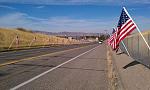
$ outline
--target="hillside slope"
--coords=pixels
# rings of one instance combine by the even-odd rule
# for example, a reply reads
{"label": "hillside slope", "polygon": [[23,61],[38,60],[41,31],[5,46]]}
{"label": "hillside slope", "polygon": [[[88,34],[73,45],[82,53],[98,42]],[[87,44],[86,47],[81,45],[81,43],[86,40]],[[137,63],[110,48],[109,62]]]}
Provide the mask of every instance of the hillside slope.
{"label": "hillside slope", "polygon": [[[54,44],[64,44],[77,43],[77,41],[75,40],[69,41],[69,40],[65,38],[61,38],[54,36],[44,35],[46,34],[34,33],[25,31],[21,31],[16,29],[6,29],[0,28],[0,51],[4,49],[13,48],[17,48],[15,47],[19,48],[32,46],[32,47],[45,45]],[[18,40],[17,38],[18,36]]]}

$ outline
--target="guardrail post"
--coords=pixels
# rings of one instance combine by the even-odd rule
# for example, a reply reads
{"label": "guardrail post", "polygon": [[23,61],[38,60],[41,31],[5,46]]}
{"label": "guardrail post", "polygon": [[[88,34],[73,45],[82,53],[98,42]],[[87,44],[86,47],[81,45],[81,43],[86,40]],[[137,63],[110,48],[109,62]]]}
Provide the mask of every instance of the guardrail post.
{"label": "guardrail post", "polygon": [[16,39],[16,48],[20,47],[19,46],[19,36],[17,34]]}

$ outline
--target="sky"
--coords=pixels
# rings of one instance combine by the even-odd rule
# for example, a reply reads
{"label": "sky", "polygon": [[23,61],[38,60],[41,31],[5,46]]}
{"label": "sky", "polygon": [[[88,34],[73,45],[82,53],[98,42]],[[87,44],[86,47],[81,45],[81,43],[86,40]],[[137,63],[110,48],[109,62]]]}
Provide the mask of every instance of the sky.
{"label": "sky", "polygon": [[139,27],[141,31],[150,30],[150,0],[98,0],[0,0],[0,27],[5,28],[15,28],[20,27],[32,30],[44,31],[53,32],[61,32],[65,31],[74,32],[91,32],[102,33],[106,31],[111,32],[112,28],[116,28],[122,8],[124,5],[135,22]]}

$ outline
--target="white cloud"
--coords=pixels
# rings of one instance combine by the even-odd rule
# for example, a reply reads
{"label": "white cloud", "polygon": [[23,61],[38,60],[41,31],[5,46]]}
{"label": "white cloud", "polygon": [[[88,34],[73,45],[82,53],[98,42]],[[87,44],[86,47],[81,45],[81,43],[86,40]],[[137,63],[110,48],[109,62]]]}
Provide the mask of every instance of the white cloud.
{"label": "white cloud", "polygon": [[5,8],[13,10],[16,9],[16,8],[4,5],[0,5],[0,8]]}
{"label": "white cloud", "polygon": [[35,8],[42,9],[40,8],[45,8],[45,6],[38,6]]}
{"label": "white cloud", "polygon": [[34,30],[52,31],[56,32],[54,31],[68,31],[85,32],[103,32],[103,30],[107,29],[111,30],[114,24],[115,19],[114,21],[113,19],[113,21],[108,19],[109,20],[97,19],[74,19],[67,17],[52,17],[47,19],[43,19],[29,16],[29,15],[22,13],[13,13],[3,16],[0,17],[0,27],[11,27],[15,28],[18,27],[22,27]]}
{"label": "white cloud", "polygon": [[[0,27],[11,27],[9,28],[23,27],[29,29],[35,30],[48,31],[56,32],[63,31],[83,32],[104,32],[104,30],[108,30],[110,33],[112,30],[112,28],[116,26],[118,19],[119,18],[114,18],[113,20],[108,18],[106,19],[77,19],[66,17],[51,17],[46,19],[34,17],[28,15],[24,13],[19,13],[19,12],[17,13],[12,13],[4,16],[0,16]],[[150,19],[142,16],[137,16],[133,18],[138,26],[139,26],[142,31],[150,29],[149,25],[150,23]]]}
{"label": "white cloud", "polygon": [[3,26],[13,26],[25,24],[27,21],[27,20],[23,17],[27,15],[23,13],[11,13],[13,14],[9,14],[5,16],[1,16],[0,19],[0,25]]}
{"label": "white cloud", "polygon": [[0,2],[7,3],[14,3],[29,4],[43,4],[48,5],[57,4],[61,5],[59,4],[63,5],[61,4],[65,5],[69,5],[72,4],[70,5],[75,4],[75,5],[82,4],[106,4],[110,5],[114,4],[117,5],[121,5],[122,3],[129,4],[150,4],[150,0],[0,0]]}
{"label": "white cloud", "polygon": [[139,3],[150,4],[150,0],[134,0],[135,3]]}

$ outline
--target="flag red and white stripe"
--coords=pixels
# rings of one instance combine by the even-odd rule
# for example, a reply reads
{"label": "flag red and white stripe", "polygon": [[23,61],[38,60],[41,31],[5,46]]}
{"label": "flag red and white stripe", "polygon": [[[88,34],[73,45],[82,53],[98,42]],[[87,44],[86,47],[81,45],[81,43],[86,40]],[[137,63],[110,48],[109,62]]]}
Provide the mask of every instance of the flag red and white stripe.
{"label": "flag red and white stripe", "polygon": [[117,44],[118,44],[127,36],[134,30],[136,29],[136,26],[132,19],[130,17],[126,9],[123,7],[123,9],[118,23],[117,30],[118,28],[117,33]]}
{"label": "flag red and white stripe", "polygon": [[111,45],[114,50],[115,50],[119,47],[119,43],[127,36],[134,30],[136,29],[136,26],[132,19],[130,17],[126,9],[124,7],[123,10],[122,10],[120,18],[118,23],[117,30],[116,28],[115,33],[111,34],[113,35],[108,39],[108,44]]}
{"label": "flag red and white stripe", "polygon": [[117,45],[118,44],[128,35],[134,30],[136,29],[136,26],[130,18],[126,23],[122,25],[122,27],[118,30],[118,34],[117,39],[118,37],[117,41]]}
{"label": "flag red and white stripe", "polygon": [[109,38],[107,42],[108,42],[108,46],[109,44],[113,49],[114,50],[115,50],[117,46],[116,44],[117,36],[116,38],[117,34],[116,32],[112,34],[110,38]]}

